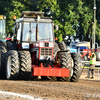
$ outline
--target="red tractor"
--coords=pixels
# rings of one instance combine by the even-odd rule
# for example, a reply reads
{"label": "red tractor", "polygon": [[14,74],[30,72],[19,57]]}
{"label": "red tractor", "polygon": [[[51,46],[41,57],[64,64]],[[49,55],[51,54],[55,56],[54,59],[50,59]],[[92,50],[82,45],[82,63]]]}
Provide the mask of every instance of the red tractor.
{"label": "red tractor", "polygon": [[52,80],[73,81],[76,82],[78,81],[80,76],[81,76],[81,66],[82,66],[80,54],[76,53],[70,53],[70,52],[67,48],[64,42],[60,42],[59,44],[56,43],[54,39],[54,31],[53,27],[54,24],[52,18],[44,17],[43,14],[45,13],[41,12],[27,11],[23,11],[20,19],[15,19],[15,24],[14,31],[12,39],[8,40],[7,41],[7,50],[8,50],[7,54],[7,58],[6,75],[7,79],[21,79],[23,80],[32,78],[30,77],[33,76],[41,76],[42,79],[48,78]]}

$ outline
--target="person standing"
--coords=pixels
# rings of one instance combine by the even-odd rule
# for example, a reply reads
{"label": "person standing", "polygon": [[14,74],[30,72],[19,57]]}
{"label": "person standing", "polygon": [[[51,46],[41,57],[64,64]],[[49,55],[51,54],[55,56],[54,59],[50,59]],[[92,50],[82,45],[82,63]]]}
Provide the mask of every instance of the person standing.
{"label": "person standing", "polygon": [[[94,71],[96,63],[96,56],[94,52],[94,50],[92,50],[92,55],[90,57],[90,66],[87,78],[91,78],[92,79],[94,78]],[[93,77],[90,77],[90,71],[92,76]]]}
{"label": "person standing", "polygon": [[32,28],[31,39],[31,41],[36,41],[36,27],[34,25]]}
{"label": "person standing", "polygon": [[31,30],[27,32],[25,39],[25,41],[30,41],[28,40],[35,41],[36,41],[36,29],[34,25]]}

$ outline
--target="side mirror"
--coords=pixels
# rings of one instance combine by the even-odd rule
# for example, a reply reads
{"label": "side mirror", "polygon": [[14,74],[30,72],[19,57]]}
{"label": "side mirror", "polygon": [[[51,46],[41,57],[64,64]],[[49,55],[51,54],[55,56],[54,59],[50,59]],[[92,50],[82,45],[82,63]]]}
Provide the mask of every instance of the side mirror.
{"label": "side mirror", "polygon": [[58,25],[55,25],[55,30],[57,30],[58,32],[59,29]]}
{"label": "side mirror", "polygon": [[12,35],[11,40],[12,41],[14,41],[14,37]]}

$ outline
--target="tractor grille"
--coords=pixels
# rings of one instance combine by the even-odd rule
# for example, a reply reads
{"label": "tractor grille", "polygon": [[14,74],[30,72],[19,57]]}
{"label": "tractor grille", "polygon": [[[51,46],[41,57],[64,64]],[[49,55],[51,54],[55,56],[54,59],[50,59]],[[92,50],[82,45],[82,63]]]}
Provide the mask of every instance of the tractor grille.
{"label": "tractor grille", "polygon": [[50,48],[41,48],[40,55],[45,56],[52,56],[52,49]]}

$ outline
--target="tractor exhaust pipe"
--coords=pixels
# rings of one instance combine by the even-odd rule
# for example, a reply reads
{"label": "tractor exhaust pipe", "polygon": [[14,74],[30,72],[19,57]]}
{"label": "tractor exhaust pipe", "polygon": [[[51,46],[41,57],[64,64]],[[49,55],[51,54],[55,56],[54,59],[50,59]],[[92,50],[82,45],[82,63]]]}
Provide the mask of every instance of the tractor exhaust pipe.
{"label": "tractor exhaust pipe", "polygon": [[41,16],[37,15],[37,21],[36,32],[36,40],[38,43],[39,35],[39,31],[38,24],[40,17]]}

